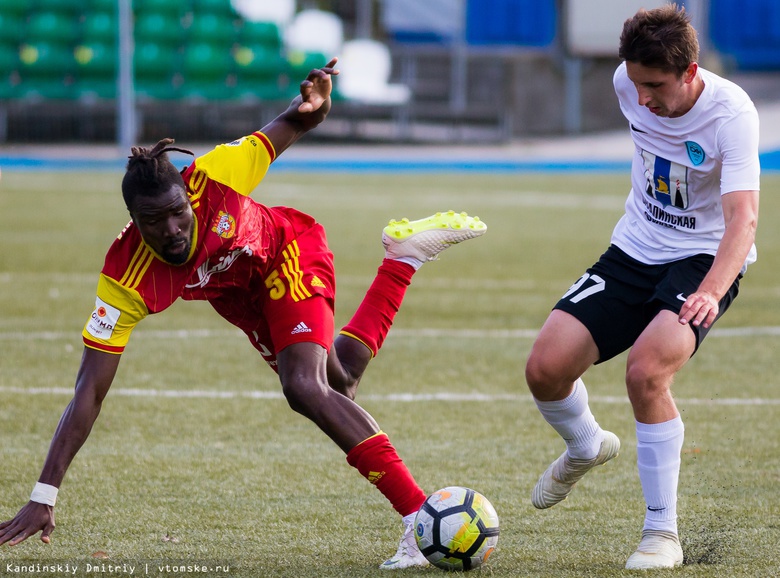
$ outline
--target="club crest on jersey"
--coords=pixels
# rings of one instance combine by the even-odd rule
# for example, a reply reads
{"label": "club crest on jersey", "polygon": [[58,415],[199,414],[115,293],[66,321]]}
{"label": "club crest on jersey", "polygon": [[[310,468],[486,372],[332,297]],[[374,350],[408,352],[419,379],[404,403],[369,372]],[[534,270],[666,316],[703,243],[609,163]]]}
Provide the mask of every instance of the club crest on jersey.
{"label": "club crest on jersey", "polygon": [[692,163],[696,166],[700,165],[705,159],[705,154],[702,147],[697,143],[693,141],[687,141],[685,143],[688,155]]}
{"label": "club crest on jersey", "polygon": [[228,240],[234,236],[236,228],[236,223],[234,218],[228,213],[220,211],[217,217],[216,221],[211,230],[220,237]]}

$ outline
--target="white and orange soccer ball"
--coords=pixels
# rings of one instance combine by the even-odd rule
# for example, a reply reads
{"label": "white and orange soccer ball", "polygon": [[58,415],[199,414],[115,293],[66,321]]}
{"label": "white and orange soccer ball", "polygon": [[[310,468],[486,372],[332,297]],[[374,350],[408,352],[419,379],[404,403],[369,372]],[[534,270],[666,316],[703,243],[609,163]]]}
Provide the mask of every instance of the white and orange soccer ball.
{"label": "white and orange soccer ball", "polygon": [[469,570],[477,568],[487,561],[497,544],[499,533],[499,520],[495,509],[485,496],[469,488],[454,486],[450,486],[439,490],[428,497],[418,512],[415,522],[415,536],[421,552],[433,565],[446,570]]}

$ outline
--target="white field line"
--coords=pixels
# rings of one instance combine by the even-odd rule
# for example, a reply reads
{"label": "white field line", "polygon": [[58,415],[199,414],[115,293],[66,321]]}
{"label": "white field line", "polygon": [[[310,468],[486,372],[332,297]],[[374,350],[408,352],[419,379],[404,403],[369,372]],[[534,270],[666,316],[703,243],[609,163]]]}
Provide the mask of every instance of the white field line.
{"label": "white field line", "polygon": [[[282,391],[225,391],[200,389],[196,390],[173,390],[126,388],[119,387],[111,390],[110,396],[145,398],[232,399],[270,400],[284,400]],[[529,394],[498,394],[437,392],[421,394],[413,393],[402,393],[382,395],[378,394],[359,395],[359,401],[401,402],[405,403],[436,402],[520,402],[533,403]],[[780,405],[780,399],[762,398],[675,398],[678,405],[732,406]],[[19,395],[48,395],[73,396],[73,389],[62,387],[28,387],[0,386],[0,394]],[[600,396],[590,395],[591,402],[602,404],[628,404],[627,398],[616,396]]]}
{"label": "white field line", "polygon": [[[439,328],[393,328],[388,337],[439,337],[472,339],[476,338],[493,339],[534,339],[539,331],[532,329],[461,329]],[[215,338],[243,335],[238,329],[217,329],[146,330],[138,328],[135,332],[137,337],[153,339],[182,339]],[[0,341],[46,341],[69,340],[80,341],[80,333],[71,331],[66,332],[48,331],[0,331]],[[708,334],[708,338],[728,338],[770,336],[780,336],[780,326],[756,326],[752,327],[715,328]]]}

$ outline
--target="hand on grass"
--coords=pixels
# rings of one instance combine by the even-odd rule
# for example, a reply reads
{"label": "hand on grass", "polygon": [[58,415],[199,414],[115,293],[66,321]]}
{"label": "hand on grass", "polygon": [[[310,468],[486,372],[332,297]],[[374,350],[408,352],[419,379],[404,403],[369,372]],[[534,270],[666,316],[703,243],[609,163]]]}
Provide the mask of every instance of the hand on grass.
{"label": "hand on grass", "polygon": [[0,524],[0,545],[6,543],[10,546],[14,546],[41,531],[41,541],[50,544],[50,535],[55,527],[54,508],[48,505],[30,501],[20,510],[14,518]]}

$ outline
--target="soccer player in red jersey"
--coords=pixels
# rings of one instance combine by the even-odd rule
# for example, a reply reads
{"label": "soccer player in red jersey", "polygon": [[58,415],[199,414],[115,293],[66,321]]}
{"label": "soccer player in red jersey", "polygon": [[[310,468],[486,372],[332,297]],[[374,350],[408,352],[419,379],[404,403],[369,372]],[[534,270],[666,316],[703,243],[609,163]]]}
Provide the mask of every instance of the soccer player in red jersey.
{"label": "soccer player in red jersey", "polygon": [[346,453],[347,461],[381,491],[404,519],[404,532],[397,553],[380,567],[390,569],[427,565],[416,544],[412,530],[414,516],[426,497],[374,419],[353,400],[365,368],[382,345],[415,271],[450,245],[482,235],[487,227],[478,219],[449,211],[416,221],[393,221],[382,231],[386,253],[376,277],[354,316],[334,339],[335,280],[333,262],[322,226],[309,216],[289,207],[265,207],[249,197],[277,156],[325,119],[331,107],[332,75],[338,74],[335,57],[325,67],[311,71],[289,108],[260,131],[215,148],[180,173],[167,158],[167,151],[190,152],[171,147],[172,139],[164,139],[152,148],[133,147],[121,188],[131,220],[110,247],[98,281],[96,305],[83,330],[84,351],[73,397],[61,419],[30,500],[13,519],[0,524],[0,544],[15,545],[41,531],[41,540],[48,544],[54,527],[54,508],[58,489],[74,457],[88,437],[110,387],[133,328],[147,315],[162,312],[178,298],[209,301],[219,314],[246,333],[253,345],[278,375],[290,408],[311,420]]}

